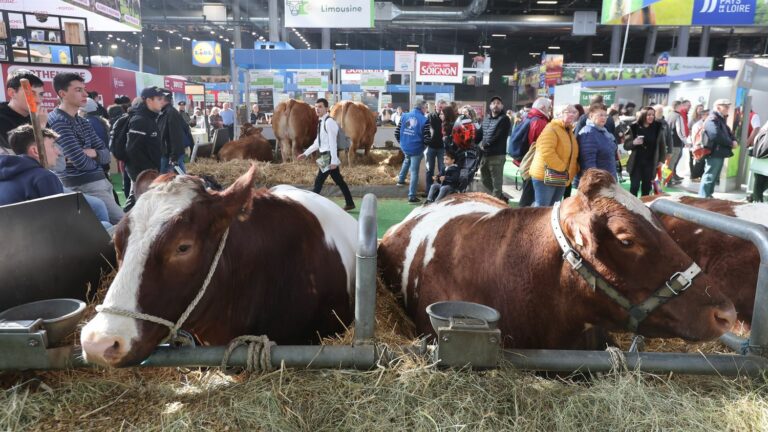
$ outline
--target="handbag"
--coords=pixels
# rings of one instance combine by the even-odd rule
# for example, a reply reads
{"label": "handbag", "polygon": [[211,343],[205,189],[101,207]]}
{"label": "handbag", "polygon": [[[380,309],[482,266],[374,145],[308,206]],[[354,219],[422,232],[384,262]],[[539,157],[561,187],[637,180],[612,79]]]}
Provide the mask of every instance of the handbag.
{"label": "handbag", "polygon": [[573,154],[573,143],[571,137],[571,146],[568,164],[566,166],[566,170],[562,171],[555,170],[545,165],[545,169],[543,182],[546,186],[561,187],[566,187],[568,183],[569,179],[569,169]]}
{"label": "handbag", "polygon": [[520,164],[519,169],[520,174],[524,181],[530,179],[530,169],[535,156],[536,148],[536,142],[531,144],[531,145],[528,151],[524,156]]}

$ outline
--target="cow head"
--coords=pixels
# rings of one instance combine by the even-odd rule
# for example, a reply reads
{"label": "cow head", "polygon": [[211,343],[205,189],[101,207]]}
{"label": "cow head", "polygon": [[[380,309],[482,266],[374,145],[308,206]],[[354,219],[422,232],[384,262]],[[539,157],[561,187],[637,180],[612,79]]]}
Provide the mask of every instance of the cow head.
{"label": "cow head", "polygon": [[241,130],[240,139],[250,136],[254,136],[261,135],[262,133],[263,128],[258,127],[254,127],[251,123],[246,123],[242,125]]}
{"label": "cow head", "polygon": [[[118,262],[118,272],[103,301],[104,307],[152,315],[175,323],[198,293],[209,270],[223,234],[236,218],[246,216],[252,203],[253,185],[256,169],[253,165],[249,171],[223,192],[207,192],[201,180],[194,177],[165,175],[158,177],[148,190],[141,195],[133,209],[122,220],[115,231],[114,239]],[[154,348],[170,331],[165,326],[106,311],[98,313],[81,331],[81,343],[85,359],[92,363],[116,367],[136,364],[148,356]],[[222,256],[216,275],[228,272],[226,259]],[[196,311],[205,310],[207,293],[198,305]]]}
{"label": "cow head", "polygon": [[[608,172],[589,169],[580,182],[578,195],[564,203],[561,212],[561,226],[570,243],[589,264],[633,304],[638,304],[652,296],[674,273],[683,271],[691,265],[692,259],[686,255],[666,232],[651,211],[639,200],[620,187]],[[705,274],[700,274],[686,291],[653,311],[640,324],[638,332],[649,337],[680,337],[692,341],[714,339],[731,328],[736,318],[734,306],[715,286]],[[595,324],[614,330],[623,329],[628,319],[627,312],[602,292],[590,290],[586,294],[590,301],[597,302],[602,316],[595,317]]]}

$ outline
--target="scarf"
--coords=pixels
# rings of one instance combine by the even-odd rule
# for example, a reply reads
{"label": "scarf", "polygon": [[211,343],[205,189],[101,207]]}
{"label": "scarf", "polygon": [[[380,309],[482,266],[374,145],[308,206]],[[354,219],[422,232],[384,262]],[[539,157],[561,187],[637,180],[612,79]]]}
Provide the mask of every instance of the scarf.
{"label": "scarf", "polygon": [[612,134],[603,127],[597,126],[592,120],[588,119],[587,118],[586,124],[587,126],[591,126],[599,131],[605,136],[613,143],[615,143],[615,138],[613,134]]}

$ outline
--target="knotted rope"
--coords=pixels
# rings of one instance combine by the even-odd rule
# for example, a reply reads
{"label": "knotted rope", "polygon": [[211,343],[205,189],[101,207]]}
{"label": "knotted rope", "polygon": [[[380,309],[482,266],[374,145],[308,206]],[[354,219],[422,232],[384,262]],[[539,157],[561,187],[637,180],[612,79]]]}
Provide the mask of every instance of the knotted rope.
{"label": "knotted rope", "polygon": [[249,373],[256,372],[264,372],[272,370],[271,355],[271,347],[276,344],[269,340],[266,335],[257,336],[251,335],[243,335],[235,338],[228,344],[224,354],[220,368],[223,372],[227,372],[229,360],[235,349],[243,345],[247,345],[248,349],[245,371]]}

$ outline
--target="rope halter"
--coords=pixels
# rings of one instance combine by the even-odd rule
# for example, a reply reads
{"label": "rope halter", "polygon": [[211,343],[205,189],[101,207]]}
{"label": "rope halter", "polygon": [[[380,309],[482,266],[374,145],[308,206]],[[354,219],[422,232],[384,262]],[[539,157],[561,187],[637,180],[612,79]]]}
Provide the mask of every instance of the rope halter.
{"label": "rope halter", "polygon": [[107,313],[150,322],[167,327],[171,330],[168,335],[160,343],[170,340],[173,341],[177,336],[178,332],[204,295],[209,284],[214,274],[225,246],[229,231],[228,227],[220,241],[217,251],[211,264],[210,268],[201,288],[195,297],[182,314],[175,324],[171,321],[152,315],[128,310],[115,307],[100,305],[96,306],[96,311],[100,313]]}

